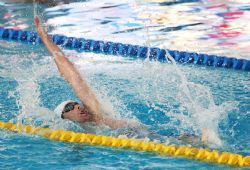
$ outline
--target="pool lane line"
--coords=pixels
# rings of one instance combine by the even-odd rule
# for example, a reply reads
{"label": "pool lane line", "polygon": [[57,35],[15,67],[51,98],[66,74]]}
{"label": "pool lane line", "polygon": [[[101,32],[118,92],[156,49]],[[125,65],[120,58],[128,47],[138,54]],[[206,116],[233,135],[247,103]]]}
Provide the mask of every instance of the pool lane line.
{"label": "pool lane line", "polygon": [[30,125],[15,124],[8,122],[0,122],[0,129],[5,129],[13,132],[20,133],[25,133],[29,134],[42,136],[48,139],[58,141],[78,143],[83,143],[92,145],[97,146],[110,147],[117,148],[130,149],[140,151],[144,151],[157,153],[163,156],[171,156],[182,157],[194,160],[202,161],[210,163],[214,163],[232,166],[237,167],[250,167],[250,156],[245,156],[229,152],[220,152],[216,150],[205,149],[186,146],[168,145],[160,143],[150,142],[146,142],[141,140],[133,139],[118,138],[109,136],[104,136],[92,134],[84,133],[79,133],[71,131],[59,130],[53,130],[48,128],[34,127]]}
{"label": "pool lane line", "polygon": [[[167,52],[174,58],[176,62],[181,63],[191,63],[199,65],[228,68],[236,69],[237,70],[250,71],[250,60],[233,58],[232,57],[212,55],[204,54],[200,54],[193,52],[187,52],[175,50],[162,49],[154,47],[150,48],[143,46],[127,44],[116,42],[103,41],[88,39],[71,37],[67,37],[63,35],[50,35],[54,43],[63,47],[64,48],[78,51],[79,52],[90,52],[103,54],[108,55],[113,55],[127,57],[135,58],[146,59],[149,51],[149,56],[150,60],[156,60],[165,63],[170,62],[167,58]],[[0,39],[9,41],[13,41],[24,42],[32,45],[43,44],[39,36],[36,32],[29,31],[17,30],[0,27]]]}

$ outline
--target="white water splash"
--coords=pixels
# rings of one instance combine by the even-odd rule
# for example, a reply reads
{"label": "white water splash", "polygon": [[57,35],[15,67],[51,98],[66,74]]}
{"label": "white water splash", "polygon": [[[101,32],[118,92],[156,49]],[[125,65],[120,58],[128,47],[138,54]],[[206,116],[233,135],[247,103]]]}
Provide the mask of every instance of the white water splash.
{"label": "white water splash", "polygon": [[[181,121],[181,127],[180,128],[193,131],[197,134],[201,133],[202,129],[206,128],[208,130],[209,142],[218,146],[222,146],[222,142],[219,136],[218,128],[220,120],[224,119],[227,115],[226,111],[230,104],[225,103],[219,106],[215,105],[211,90],[207,86],[188,81],[185,75],[178,66],[173,58],[167,52],[166,57],[167,61],[171,61],[172,65],[170,69],[173,69],[169,71],[169,65],[162,66],[158,64],[153,63],[149,64],[149,53],[145,63],[144,74],[143,73],[144,78],[148,76],[152,78],[151,82],[145,79],[144,84],[150,83],[150,86],[142,86],[142,97],[146,102],[147,105],[155,110],[158,110],[165,113],[166,115],[171,117],[172,125],[173,125],[177,122]],[[154,42],[155,38],[152,38],[151,37],[149,27],[152,23],[151,24],[151,19],[150,10],[147,2],[145,11],[148,13],[148,21],[144,21],[144,25],[146,32],[147,37],[146,44],[150,48]],[[175,109],[165,110],[162,106],[170,107],[172,106],[167,106],[168,101],[160,96],[163,94],[169,95],[169,99],[170,98],[177,100],[180,106],[177,110]],[[169,78],[162,74],[168,74],[175,81],[168,82],[176,85],[175,92],[171,92],[168,90],[166,88],[173,88],[165,83],[160,82],[160,80],[165,81],[169,81]],[[154,90],[154,95],[158,101],[152,101],[152,97],[148,93],[149,90]],[[164,84],[167,93],[160,90],[159,86],[163,86]],[[140,6],[142,9],[144,5],[139,2],[135,1],[136,5]],[[159,47],[165,49],[164,42],[163,45],[159,44]],[[157,40],[166,38],[162,36],[156,38]],[[157,106],[161,103],[161,107]],[[155,88],[149,87],[151,86]]]}
{"label": "white water splash", "polygon": [[[45,119],[51,115],[51,111],[41,106],[40,96],[40,92],[38,82],[39,78],[44,76],[48,76],[50,73],[51,67],[47,65],[42,65],[35,63],[33,59],[37,57],[35,53],[33,53],[28,56],[17,55],[7,56],[0,56],[5,59],[0,63],[4,68],[1,73],[1,76],[11,78],[17,81],[18,85],[15,92],[18,94],[16,100],[19,110],[17,121],[20,123],[25,120],[26,123],[32,123],[34,117],[40,117],[41,119]],[[48,60],[45,56],[43,60]]]}

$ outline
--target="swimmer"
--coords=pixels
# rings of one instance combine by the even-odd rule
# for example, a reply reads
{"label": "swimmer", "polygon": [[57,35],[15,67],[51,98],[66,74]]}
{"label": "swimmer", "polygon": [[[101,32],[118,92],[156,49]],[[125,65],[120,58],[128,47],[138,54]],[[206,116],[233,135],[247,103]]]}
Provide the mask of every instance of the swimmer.
{"label": "swimmer", "polygon": [[[82,124],[89,122],[93,123],[97,125],[105,125],[113,129],[124,128],[130,127],[134,129],[138,127],[141,128],[141,125],[137,125],[130,122],[132,121],[120,120],[114,119],[103,114],[103,111],[101,107],[100,102],[93,91],[84,78],[80,74],[76,68],[75,68],[73,63],[71,63],[58,46],[54,44],[47,33],[43,28],[40,21],[39,17],[35,15],[34,21],[36,29],[42,40],[44,44],[53,58],[60,73],[63,77],[71,86],[76,94],[80,98],[81,104],[75,101],[69,100],[63,102],[56,107],[55,112],[58,117],[62,119],[65,119]],[[191,135],[183,134],[179,136],[178,135],[177,139],[188,143],[195,143],[199,142],[198,137]],[[202,143],[206,143],[206,133],[203,133],[207,130],[203,130],[201,139]]]}
{"label": "swimmer", "polygon": [[99,101],[89,85],[74,66],[74,64],[70,62],[59,47],[53,43],[49,36],[43,28],[39,19],[38,16],[35,16],[34,21],[36,29],[48,51],[52,55],[55,62],[60,73],[63,77],[71,86],[76,94],[80,98],[81,104],[77,102],[69,100],[59,104],[55,110],[56,115],[61,118],[69,120],[83,124],[86,122],[90,122],[94,123],[98,125],[105,125],[113,129],[125,127],[129,125],[128,121],[114,119],[103,114],[103,112]]}

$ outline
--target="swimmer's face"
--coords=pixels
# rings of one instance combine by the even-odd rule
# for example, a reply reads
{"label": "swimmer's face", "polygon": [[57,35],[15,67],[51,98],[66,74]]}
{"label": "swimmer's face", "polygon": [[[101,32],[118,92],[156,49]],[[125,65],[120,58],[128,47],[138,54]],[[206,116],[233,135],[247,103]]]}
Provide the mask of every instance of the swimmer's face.
{"label": "swimmer's face", "polygon": [[63,113],[63,116],[66,120],[67,119],[81,123],[88,122],[92,120],[92,116],[85,108],[78,104],[76,104],[73,106],[73,110],[71,110],[67,112]]}

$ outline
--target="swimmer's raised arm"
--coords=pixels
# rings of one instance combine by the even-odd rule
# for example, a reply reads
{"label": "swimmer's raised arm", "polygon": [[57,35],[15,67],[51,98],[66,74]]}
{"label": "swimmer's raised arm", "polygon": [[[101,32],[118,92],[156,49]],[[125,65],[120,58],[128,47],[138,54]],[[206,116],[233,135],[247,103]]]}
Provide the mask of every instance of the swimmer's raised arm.
{"label": "swimmer's raised arm", "polygon": [[84,79],[83,79],[78,71],[75,67],[73,63],[71,63],[58,46],[53,43],[51,39],[47,33],[43,28],[40,22],[39,16],[35,16],[34,21],[36,29],[42,40],[49,52],[53,57],[58,69],[61,74],[65,79],[72,87],[76,94],[80,99],[85,107],[91,112],[96,115],[100,117],[102,117],[100,109],[100,104],[95,94]]}
{"label": "swimmer's raised arm", "polygon": [[[52,55],[55,62],[59,71],[66,81],[71,85],[75,92],[82,102],[84,106],[82,110],[77,104],[69,110],[61,115],[61,117],[67,119],[75,121],[82,123],[86,121],[93,121],[99,124],[104,124],[114,129],[127,127],[127,126],[131,127],[135,127],[134,124],[125,120],[119,120],[109,117],[102,115],[102,110],[99,102],[95,94],[84,79],[83,79],[78,71],[72,63],[68,59],[63,52],[58,46],[53,43],[51,39],[47,33],[43,28],[37,15],[34,19],[35,26],[37,31],[46,47],[51,55]],[[94,115],[94,117],[89,117],[88,112],[90,115]]]}

